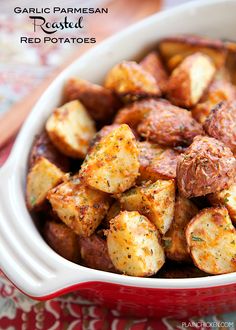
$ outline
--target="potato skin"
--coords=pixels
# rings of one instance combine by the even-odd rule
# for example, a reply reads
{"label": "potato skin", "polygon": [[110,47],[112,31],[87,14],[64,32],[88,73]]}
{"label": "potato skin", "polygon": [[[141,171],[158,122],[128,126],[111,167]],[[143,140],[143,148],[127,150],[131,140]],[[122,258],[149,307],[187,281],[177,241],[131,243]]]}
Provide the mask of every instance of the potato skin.
{"label": "potato skin", "polygon": [[112,68],[107,74],[105,81],[105,87],[113,91],[120,96],[123,101],[127,102],[134,101],[141,98],[146,97],[155,97],[160,96],[161,93],[159,88],[155,79],[149,72],[144,70],[142,66],[133,61],[123,61]]}
{"label": "potato skin", "polygon": [[231,219],[234,224],[236,225],[236,183],[234,183],[228,188],[224,190],[210,194],[208,197],[209,200],[213,206],[225,206],[227,209]]}
{"label": "potato skin", "polygon": [[207,194],[222,190],[228,187],[232,184],[236,174],[236,161],[230,149],[221,142],[211,137],[203,136],[205,137],[196,137],[191,145],[183,154],[179,155],[177,165],[177,180],[178,188],[182,196],[187,198],[207,195]]}
{"label": "potato skin", "polygon": [[138,182],[152,180],[150,181],[154,182],[159,179],[174,179],[176,176],[177,158],[179,154],[178,152],[172,149],[166,149],[155,144],[145,141],[142,142],[138,142],[137,144],[139,151],[139,159],[140,167],[139,169],[140,175],[138,178]]}
{"label": "potato skin", "polygon": [[41,156],[45,158],[55,165],[60,169],[65,172],[69,172],[70,167],[70,163],[69,158],[64,155],[54,146],[45,130],[37,136],[36,136],[35,140],[32,146],[29,157],[29,168],[31,168]]}
{"label": "potato skin", "polygon": [[[136,130],[138,126],[145,117],[146,116],[152,111],[158,111],[158,104],[156,100],[151,98],[146,100],[137,101],[121,109],[120,110],[115,117],[114,122],[116,124],[126,124],[133,129]],[[164,99],[160,101],[163,102],[168,103],[168,101],[164,100]]]}
{"label": "potato skin", "polygon": [[64,224],[51,221],[47,221],[43,229],[43,235],[46,241],[51,248],[60,255],[66,259],[76,263],[80,262],[80,257],[79,238],[71,229]]}
{"label": "potato skin", "polygon": [[145,217],[136,212],[130,212],[124,211],[112,220],[110,229],[107,234],[107,238],[108,252],[113,263],[118,270],[123,273],[132,276],[150,276],[156,273],[161,268],[165,261],[164,252],[159,240],[159,235],[154,225]]}
{"label": "potato skin", "polygon": [[101,141],[97,143],[95,147],[90,154],[88,154],[83,164],[79,173],[80,178],[88,185],[93,188],[109,193],[114,193],[112,194],[120,193],[130,188],[134,184],[139,172],[138,151],[135,138],[129,126],[124,124],[115,129],[101,140]]}
{"label": "potato skin", "polygon": [[120,102],[116,95],[110,90],[102,86],[95,84],[89,82],[78,78],[73,77],[68,80],[65,86],[64,93],[64,102],[66,103],[74,100],[78,100],[82,102],[91,117],[96,121],[103,123],[107,123],[112,117],[120,105]]}
{"label": "potato skin", "polygon": [[61,184],[49,192],[47,197],[54,211],[60,219],[78,235],[85,237],[92,235],[105,216],[109,208],[109,197],[105,193],[91,189],[81,182],[78,177],[72,177],[71,179]]}
{"label": "potato skin", "polygon": [[26,191],[26,202],[27,206],[30,211],[35,210],[40,210],[43,206],[46,200],[47,194],[49,190],[53,188],[60,183],[65,175],[65,173],[63,172],[53,164],[43,157],[39,157],[36,161],[32,168],[30,170],[27,176]]}
{"label": "potato skin", "polygon": [[221,141],[232,150],[235,156],[236,154],[236,101],[231,102],[221,102],[214,108],[212,110],[209,116],[206,120],[204,124],[204,128],[207,133],[211,136]]}
{"label": "potato skin", "polygon": [[212,274],[224,274],[236,271],[236,261],[235,257],[236,253],[236,230],[232,224],[227,211],[226,207],[216,207],[214,208],[208,208],[201,211],[191,220],[186,229],[186,237],[188,248],[195,265],[204,272]]}
{"label": "potato skin", "polygon": [[54,145],[64,154],[73,158],[84,158],[88,150],[89,144],[91,140],[95,134],[95,128],[94,123],[84,107],[79,101],[75,100],[65,104],[59,108],[56,109],[48,119],[46,123],[46,129],[49,136]]}
{"label": "potato skin", "polygon": [[164,246],[166,255],[169,259],[177,261],[185,262],[189,262],[191,259],[188,251],[185,234],[185,227],[194,216],[198,213],[198,209],[193,202],[185,198],[178,195],[176,199],[175,206],[174,218],[170,228],[166,233],[163,238]]}
{"label": "potato skin", "polygon": [[167,98],[175,105],[189,108],[197,104],[203,94],[210,83],[215,73],[215,68],[209,57],[203,54],[199,53],[194,54],[189,56],[184,59],[179,66],[177,66],[171,74],[166,88]]}
{"label": "potato skin", "polygon": [[143,69],[150,73],[155,79],[161,91],[164,92],[165,90],[168,79],[168,75],[162,62],[160,56],[157,51],[153,51],[149,53],[140,61],[142,62],[138,63],[143,67]]}
{"label": "potato skin", "polygon": [[107,244],[106,240],[101,238],[98,234],[93,234],[92,236],[88,237],[80,237],[79,240],[80,250],[82,262],[84,266],[95,269],[109,272],[118,273],[111,260],[108,253]]}
{"label": "potato skin", "polygon": [[194,137],[198,135],[205,135],[201,125],[194,120],[190,112],[184,109],[175,106],[169,103],[161,101],[155,101],[155,110],[150,111],[138,126],[137,130],[139,134],[148,140],[161,145],[173,147],[178,146],[183,146],[188,145],[192,143]]}
{"label": "potato skin", "polygon": [[230,101],[236,98],[236,88],[228,81],[224,78],[220,78],[220,80],[217,76],[210,85],[208,90],[206,91],[198,104],[192,109],[191,110],[193,116],[199,123],[203,124],[209,115],[211,111],[212,108],[216,106],[219,102],[224,101]]}

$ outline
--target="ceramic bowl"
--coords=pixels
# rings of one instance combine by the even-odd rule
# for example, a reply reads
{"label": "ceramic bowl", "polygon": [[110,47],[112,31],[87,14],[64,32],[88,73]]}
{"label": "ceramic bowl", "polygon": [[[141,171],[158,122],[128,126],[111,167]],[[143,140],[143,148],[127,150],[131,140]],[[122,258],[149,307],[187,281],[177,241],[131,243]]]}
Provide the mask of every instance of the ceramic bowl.
{"label": "ceramic bowl", "polygon": [[63,71],[48,88],[36,104],[20,132],[9,158],[5,165],[0,169],[0,268],[13,283],[17,287],[27,295],[40,300],[49,299],[70,291],[79,290],[81,295],[93,301],[118,310],[122,313],[150,316],[179,316],[202,315],[227,312],[236,308],[236,273],[192,279],[173,279],[139,278],[109,273],[87,268],[73,263],[61,257],[49,247],[38,232],[26,207],[24,196],[28,155],[35,135],[40,132],[47,118],[51,112],[60,102],[64,83],[70,77],[75,75],[99,84],[103,79],[106,72],[115,64],[124,59],[134,59],[146,49],[150,48],[156,44],[160,38],[180,33],[190,33],[208,35],[212,37],[234,39],[236,28],[236,0],[210,0],[208,1],[195,1],[152,16],[108,39],[92,49]]}

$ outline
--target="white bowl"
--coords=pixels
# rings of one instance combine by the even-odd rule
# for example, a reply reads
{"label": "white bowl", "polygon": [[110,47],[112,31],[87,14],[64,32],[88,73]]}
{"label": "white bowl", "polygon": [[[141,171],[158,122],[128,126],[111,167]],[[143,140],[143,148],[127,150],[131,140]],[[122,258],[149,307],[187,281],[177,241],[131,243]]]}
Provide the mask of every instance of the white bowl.
{"label": "white bowl", "polygon": [[214,37],[231,39],[235,39],[236,23],[235,15],[236,11],[236,0],[210,0],[208,1],[195,1],[152,16],[99,44],[77,60],[61,73],[49,87],[36,104],[20,132],[7,162],[0,171],[0,267],[9,279],[21,290],[31,296],[41,299],[63,292],[76,285],[78,286],[93,281],[101,283],[113,283],[125,286],[140,288],[178,289],[199,288],[211,288],[224,285],[235,284],[235,273],[210,277],[190,279],[170,279],[138,278],[119,275],[90,269],[73,263],[59,256],[47,245],[38,232],[25,205],[25,199],[24,194],[28,155],[35,135],[40,132],[45,121],[51,112],[60,102],[63,85],[68,78],[75,75],[99,84],[103,79],[106,72],[116,63],[124,59],[133,59],[144,50],[156,44],[160,38],[180,33],[192,33]]}

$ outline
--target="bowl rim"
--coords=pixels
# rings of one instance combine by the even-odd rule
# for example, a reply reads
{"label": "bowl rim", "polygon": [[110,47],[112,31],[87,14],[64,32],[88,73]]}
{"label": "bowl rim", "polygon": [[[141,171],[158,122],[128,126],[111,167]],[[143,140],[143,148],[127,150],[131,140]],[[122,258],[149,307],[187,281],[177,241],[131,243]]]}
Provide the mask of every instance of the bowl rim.
{"label": "bowl rim", "polygon": [[[124,285],[125,286],[142,287],[156,289],[180,289],[205,288],[235,284],[235,273],[226,274],[196,278],[172,279],[144,278],[133,277],[110,273],[84,267],[76,264],[72,267],[72,263],[56,254],[49,246],[44,246],[45,251],[51,254],[58,264],[65,266],[65,269],[76,269],[82,271],[84,275],[80,278],[78,275],[78,281],[72,285],[64,284],[63,288],[51,290],[55,292],[77,285],[92,282],[100,282]],[[18,136],[8,159],[0,171],[0,177],[6,181],[7,175],[17,169],[16,160],[20,158],[20,152],[22,148],[22,144],[26,139],[27,133],[30,129],[31,122],[36,113],[38,108],[41,108],[45,98],[49,95],[51,90],[57,86],[63,79],[66,72],[72,71],[80,63],[87,62],[88,58],[93,58],[96,53],[101,51],[112,43],[116,44],[125,36],[134,32],[141,27],[148,25],[152,22],[161,18],[166,18],[171,14],[173,15],[186,9],[202,7],[207,5],[213,6],[219,3],[233,3],[236,5],[233,0],[204,0],[200,2],[192,1],[153,15],[106,39],[88,51],[62,71],[53,81],[39,99],[23,126]],[[34,297],[43,297],[50,293],[47,285],[43,290],[42,286],[33,289],[31,288],[27,289],[27,282],[22,285],[17,285],[20,290]],[[10,278],[9,269],[6,265],[7,261],[2,262],[0,257],[0,265],[6,276]],[[17,179],[17,170],[9,181],[9,192],[12,192],[12,188]],[[40,237],[43,242],[47,245],[45,241]],[[12,270],[15,269],[13,265]]]}

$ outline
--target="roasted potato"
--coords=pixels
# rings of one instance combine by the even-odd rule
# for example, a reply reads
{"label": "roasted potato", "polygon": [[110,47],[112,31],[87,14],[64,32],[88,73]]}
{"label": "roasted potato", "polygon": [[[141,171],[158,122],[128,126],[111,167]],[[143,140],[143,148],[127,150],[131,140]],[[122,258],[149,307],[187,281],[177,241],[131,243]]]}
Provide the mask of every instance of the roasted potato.
{"label": "roasted potato", "polygon": [[184,60],[188,56],[197,52],[200,52],[209,56],[217,68],[221,67],[225,64],[227,52],[225,45],[221,40],[217,39],[210,39],[210,38],[193,35],[176,35],[178,36],[168,37],[161,40],[159,44],[159,48],[160,52],[166,63],[169,70],[172,70]]}
{"label": "roasted potato", "polygon": [[96,144],[95,148],[87,156],[82,166],[79,174],[81,179],[87,184],[93,188],[109,193],[120,193],[130,188],[134,183],[139,173],[138,150],[134,136],[130,128],[124,124],[115,129]]}
{"label": "roasted potato", "polygon": [[230,101],[236,99],[236,90],[234,86],[228,81],[225,79],[215,79],[210,85],[208,90],[204,94],[200,101],[191,111],[193,116],[198,122],[203,124],[209,115],[211,111],[219,102],[224,101]]}
{"label": "roasted potato", "polygon": [[202,210],[189,223],[186,230],[186,238],[189,251],[196,266],[203,271],[210,274],[222,274],[236,271],[236,230],[233,226],[228,214],[226,207],[216,207]]}
{"label": "roasted potato", "polygon": [[61,184],[54,189],[48,192],[48,199],[51,204],[54,211],[61,220],[77,234],[84,237],[92,235],[105,216],[109,208],[109,197],[103,192],[94,190],[81,183],[78,177],[72,177],[71,179]]}
{"label": "roasted potato", "polygon": [[27,177],[26,192],[26,200],[29,211],[35,209],[35,210],[40,209],[45,201],[48,191],[54,187],[61,182],[65,173],[58,168],[44,157],[39,157],[36,161],[32,168],[30,170]]}
{"label": "roasted potato", "polygon": [[225,42],[225,45],[227,49],[227,55],[225,67],[228,72],[230,77],[230,81],[235,85],[236,85],[236,43],[234,42]]}
{"label": "roasted potato", "polygon": [[215,68],[209,57],[201,53],[196,53],[189,56],[184,59],[179,66],[176,67],[171,74],[166,88],[167,98],[174,104],[180,106],[189,108],[197,104],[200,99],[210,83],[215,73]]}
{"label": "roasted potato", "polygon": [[[110,224],[110,221],[114,218],[120,213],[121,209],[121,207],[119,201],[115,201],[111,206],[107,214],[106,218],[107,224]],[[109,225],[108,226],[109,228]]]}
{"label": "roasted potato", "polygon": [[175,204],[174,218],[169,230],[168,230],[163,238],[165,252],[167,257],[172,260],[184,262],[188,262],[191,259],[188,252],[186,240],[185,235],[185,230],[186,226],[193,217],[198,213],[198,209],[193,202],[181,196],[177,196]]}
{"label": "roasted potato", "polygon": [[108,253],[107,244],[106,240],[101,238],[99,235],[95,234],[91,235],[93,236],[87,237],[81,237],[79,238],[80,248],[80,252],[83,265],[94,269],[106,271],[116,273],[118,272],[115,268],[110,258]]}
{"label": "roasted potato", "polygon": [[181,108],[175,106],[169,103],[158,100],[155,103],[156,108],[148,113],[138,126],[137,129],[138,133],[146,139],[164,146],[169,146],[173,147],[181,145],[188,145],[192,142],[194,137],[198,135],[203,135],[204,133],[201,125],[192,118],[191,112]]}
{"label": "roasted potato", "polygon": [[213,108],[209,116],[206,120],[204,124],[204,128],[207,134],[223,142],[227,146],[231,149],[236,157],[236,100],[233,102],[220,102],[217,106]]}
{"label": "roasted potato", "polygon": [[234,181],[236,174],[236,161],[230,149],[221,142],[211,137],[203,136],[205,137],[195,137],[194,141],[186,151],[179,155],[177,165],[177,180],[178,188],[182,196],[187,198],[201,196],[220,191],[230,186]]}
{"label": "roasted potato", "polygon": [[51,141],[46,131],[43,131],[42,133],[37,136],[36,137],[30,152],[29,159],[29,168],[31,168],[40,157],[43,157],[47,159],[52,163],[63,171],[65,172],[69,172],[70,168],[70,163],[69,158],[61,153],[54,145]]}
{"label": "roasted potato", "polygon": [[78,158],[84,158],[88,150],[89,144],[95,134],[95,129],[93,120],[91,119],[83,105],[78,101],[72,101],[67,103],[61,107],[56,109],[47,121],[46,125],[46,129],[49,136],[55,146],[64,154],[71,157]]}
{"label": "roasted potato", "polygon": [[140,166],[139,170],[140,174],[138,178],[138,182],[146,181],[150,180],[150,181],[154,182],[159,179],[175,179],[176,175],[177,158],[179,154],[178,152],[172,149],[165,149],[156,144],[145,141],[141,142],[137,142],[139,153],[139,160]]}
{"label": "roasted potato", "polygon": [[[138,101],[131,104],[120,110],[117,114],[114,120],[115,125],[116,124],[128,124],[132,129],[136,130],[138,128],[137,127],[150,111],[158,111],[158,107],[159,103],[154,99],[148,99],[146,100]],[[161,102],[167,102],[169,101],[161,100]]]}
{"label": "roasted potato", "polygon": [[234,224],[236,225],[236,183],[234,183],[227,189],[217,192],[213,193],[208,196],[208,198],[212,204],[212,205],[216,206],[218,205],[225,206],[227,209],[231,219]]}
{"label": "roasted potato", "polygon": [[156,182],[151,184],[147,184],[133,188],[117,197],[120,203],[122,209],[129,211],[138,211],[145,216],[154,224],[161,234],[165,234],[169,228],[173,220],[174,215],[175,193],[175,185],[173,180],[157,180]]}
{"label": "roasted potato", "polygon": [[43,235],[46,241],[51,248],[60,255],[65,258],[71,261],[76,263],[80,261],[80,257],[79,238],[71,229],[64,224],[51,221],[46,221],[43,231]]}
{"label": "roasted potato", "polygon": [[161,92],[159,87],[155,79],[148,71],[144,70],[142,66],[133,61],[123,61],[112,68],[108,73],[105,80],[105,87],[113,91],[120,96],[123,101],[127,102],[136,100],[145,97],[155,97],[160,96]]}
{"label": "roasted potato", "polygon": [[99,122],[105,123],[109,122],[117,109],[119,108],[120,102],[117,97],[112,91],[101,86],[78,78],[70,78],[67,82],[65,86],[64,93],[64,101],[69,102],[74,100],[78,100],[84,105],[92,119]]}
{"label": "roasted potato", "polygon": [[91,139],[90,145],[88,151],[88,153],[90,153],[96,144],[115,129],[119,127],[121,125],[116,124],[112,124],[112,125],[103,126],[103,128],[97,132],[92,140]]}
{"label": "roasted potato", "polygon": [[162,92],[164,92],[168,80],[168,76],[163,64],[159,55],[157,51],[153,51],[149,53],[140,61],[142,62],[138,63],[143,67],[143,69],[150,73],[156,80],[157,84]]}
{"label": "roasted potato", "polygon": [[131,212],[123,211],[111,221],[111,226],[108,232],[107,237],[108,252],[115,267],[122,273],[133,276],[150,276],[156,273],[162,266],[164,264],[165,258],[163,249],[160,243],[158,232],[153,224],[145,217],[136,212]]}

